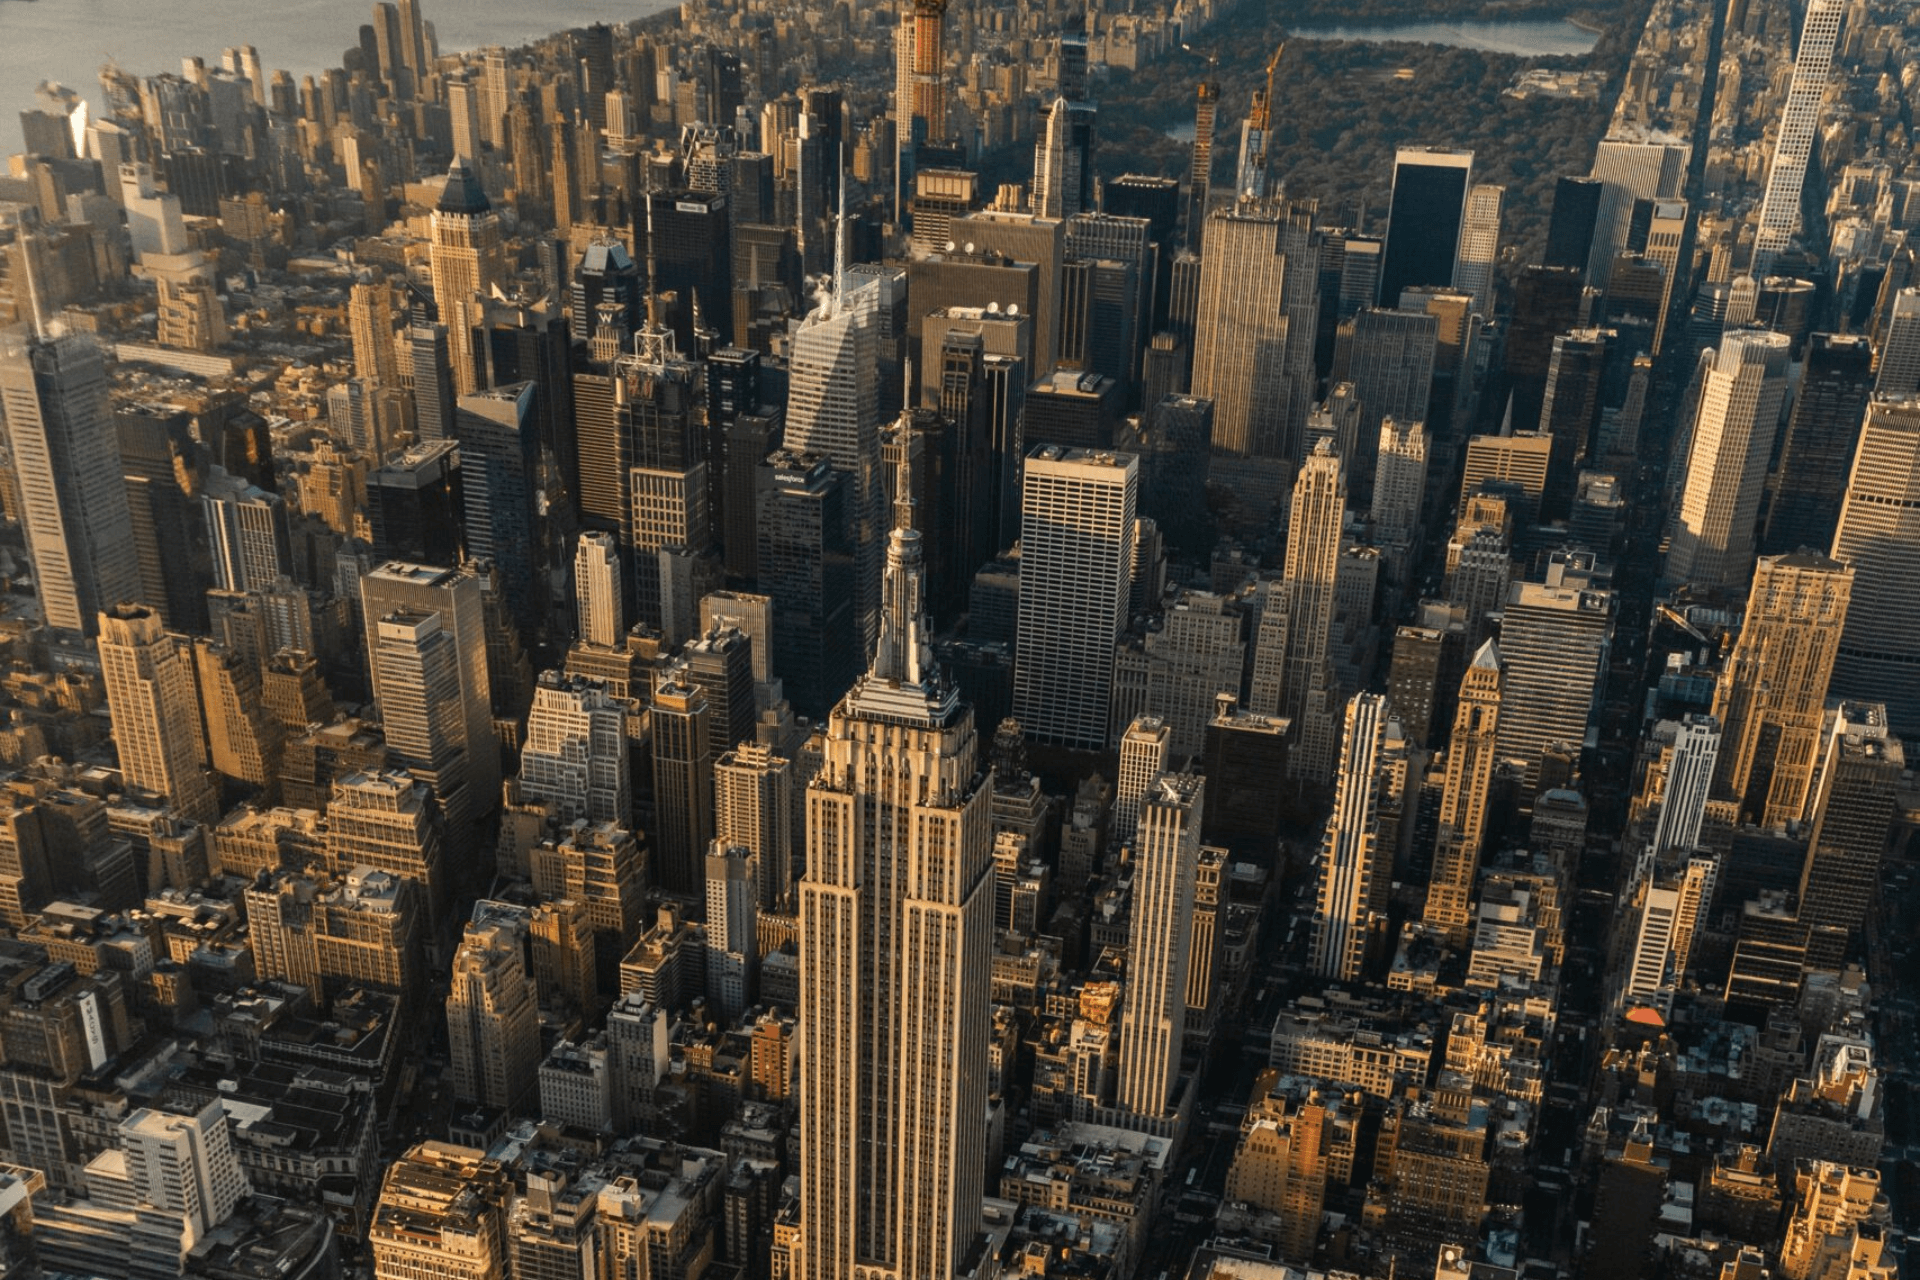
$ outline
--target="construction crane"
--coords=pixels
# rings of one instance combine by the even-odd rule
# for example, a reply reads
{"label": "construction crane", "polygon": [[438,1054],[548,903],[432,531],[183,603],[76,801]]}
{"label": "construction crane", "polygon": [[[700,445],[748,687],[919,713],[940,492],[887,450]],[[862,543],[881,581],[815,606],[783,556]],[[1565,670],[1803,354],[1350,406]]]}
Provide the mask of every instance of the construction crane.
{"label": "construction crane", "polygon": [[1252,106],[1243,129],[1236,189],[1241,196],[1264,199],[1271,194],[1267,173],[1275,76],[1286,46],[1284,38],[1278,45],[1266,68],[1265,88],[1255,90]]}

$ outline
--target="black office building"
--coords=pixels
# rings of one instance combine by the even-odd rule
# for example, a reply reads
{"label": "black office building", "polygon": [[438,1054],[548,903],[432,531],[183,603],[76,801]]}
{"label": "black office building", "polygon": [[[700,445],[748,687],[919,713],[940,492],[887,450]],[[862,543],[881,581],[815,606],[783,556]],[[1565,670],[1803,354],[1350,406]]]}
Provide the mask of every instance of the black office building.
{"label": "black office building", "polygon": [[673,330],[680,351],[696,351],[693,317],[696,297],[705,325],[724,335],[732,335],[732,279],[730,216],[726,195],[675,188],[650,192],[646,225],[636,228],[636,240],[654,273],[653,288],[663,297],[663,322]]}
{"label": "black office building", "polygon": [[1801,386],[1791,412],[1779,470],[1779,482],[1762,541],[1762,554],[1784,554],[1806,546],[1821,551],[1831,546],[1873,383],[1871,343],[1862,335],[1815,334],[1810,338]]}
{"label": "black office building", "polygon": [[784,682],[785,691],[797,714],[823,719],[853,680],[864,657],[859,644],[848,642],[855,635],[853,549],[849,540],[848,477],[817,456],[780,449],[759,468],[758,589],[772,600],[774,670]]}
{"label": "black office building", "polygon": [[457,566],[464,557],[464,513],[459,450],[454,440],[424,441],[395,456],[367,477],[367,511],[376,561],[399,559],[428,565]]}
{"label": "black office building", "polygon": [[1603,184],[1599,179],[1563,176],[1557,180],[1550,219],[1543,265],[1551,267],[1572,267],[1584,273],[1591,253]]}
{"label": "black office building", "polygon": [[1451,286],[1457,255],[1467,192],[1471,174],[1472,153],[1406,149],[1397,154],[1378,298],[1384,306],[1396,306],[1403,289],[1422,286]]}

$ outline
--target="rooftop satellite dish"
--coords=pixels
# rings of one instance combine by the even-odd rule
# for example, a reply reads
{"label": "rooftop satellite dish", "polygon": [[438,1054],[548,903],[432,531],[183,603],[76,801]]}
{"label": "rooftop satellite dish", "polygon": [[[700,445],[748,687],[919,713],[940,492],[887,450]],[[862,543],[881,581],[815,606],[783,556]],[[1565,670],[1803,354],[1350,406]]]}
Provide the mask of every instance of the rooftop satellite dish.
{"label": "rooftop satellite dish", "polygon": [[1017,316],[1019,313],[1019,305],[1017,303],[1008,305],[1007,314],[1010,316]]}
{"label": "rooftop satellite dish", "polygon": [[956,243],[952,240],[945,241],[945,250],[950,253],[954,251],[956,247]]}
{"label": "rooftop satellite dish", "polygon": [[976,248],[974,242],[967,242],[965,248],[965,252],[970,255],[974,254],[976,252]]}
{"label": "rooftop satellite dish", "polygon": [[996,302],[989,302],[986,307],[987,314],[998,314],[1000,310],[1000,305]]}

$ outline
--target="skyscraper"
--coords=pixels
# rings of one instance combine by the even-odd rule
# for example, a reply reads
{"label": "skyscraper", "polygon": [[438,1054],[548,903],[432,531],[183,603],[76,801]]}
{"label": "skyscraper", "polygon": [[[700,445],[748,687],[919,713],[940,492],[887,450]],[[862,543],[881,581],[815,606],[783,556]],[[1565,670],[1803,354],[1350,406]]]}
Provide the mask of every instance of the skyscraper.
{"label": "skyscraper", "polygon": [[1814,333],[1810,338],[1802,377],[1790,414],[1778,472],[1778,488],[1771,505],[1761,549],[1768,554],[1785,554],[1804,547],[1822,551],[1831,547],[1853,455],[1873,385],[1871,343],[1864,335]]}
{"label": "skyscraper", "polygon": [[[802,1274],[809,1280],[836,1280],[877,1271],[902,1276],[954,1275],[978,1230],[984,1177],[989,975],[993,901],[989,815],[991,790],[976,772],[977,742],[971,713],[933,663],[922,601],[922,554],[909,500],[903,501],[888,551],[881,623],[872,666],[828,719],[823,768],[808,790],[807,871],[801,885],[800,1099]],[[905,476],[895,491],[912,494]]]}
{"label": "skyscraper", "polygon": [[1107,745],[1114,643],[1125,625],[1139,484],[1139,460],[1131,454],[1093,452],[1042,444],[1027,456],[1022,491],[1022,546],[1013,714],[1030,736],[1064,745],[1096,749]]}
{"label": "skyscraper", "polygon": [[291,568],[290,543],[285,505],[280,497],[215,467],[200,493],[213,563],[215,587],[230,591],[266,590]]}
{"label": "skyscraper", "polygon": [[1670,541],[1665,573],[1668,581],[1704,589],[1738,589],[1751,572],[1758,511],[1787,384],[1790,341],[1784,334],[1753,329],[1728,332],[1707,365],[1692,432],[1684,483]]}
{"label": "skyscraper", "polygon": [[[467,792],[472,804],[468,817],[489,811],[499,794],[499,759],[493,736],[491,683],[489,673],[480,580],[471,568],[452,569],[392,561],[360,577],[361,615],[368,620],[369,665],[374,699],[385,709],[385,675],[374,651],[381,645],[377,621],[397,611],[439,615],[439,631],[450,638],[456,659],[458,711],[464,723],[463,744],[475,744],[466,760]],[[418,691],[402,691],[416,698]]]}
{"label": "skyscraper", "polygon": [[535,1085],[541,1056],[536,986],[527,961],[527,941],[513,922],[495,918],[484,902],[475,906],[475,918],[467,923],[451,965],[451,989],[446,1007],[451,1088],[456,1099],[511,1110],[521,1104]]}
{"label": "skyscraper", "polygon": [[1885,335],[1878,353],[1873,391],[1880,397],[1905,399],[1920,393],[1920,286],[1900,289],[1894,296],[1885,321]]}
{"label": "skyscraper", "polygon": [[1375,914],[1386,906],[1392,856],[1379,848],[1380,775],[1389,711],[1385,696],[1360,693],[1347,703],[1334,807],[1320,849],[1311,959],[1315,973],[1345,982],[1360,979],[1366,960],[1369,934]]}
{"label": "skyscraper", "polygon": [[1379,428],[1386,416],[1407,423],[1426,423],[1438,345],[1439,320],[1431,313],[1405,310],[1390,306],[1363,308],[1340,326],[1340,347],[1336,354],[1335,380],[1350,383],[1359,403],[1358,427],[1352,453],[1346,456],[1348,485],[1364,499],[1372,492]]}
{"label": "skyscraper", "polygon": [[1045,121],[1035,148],[1032,206],[1035,217],[1061,219],[1092,210],[1094,106],[1060,97],[1045,109]]}
{"label": "skyscraper", "polygon": [[1863,940],[1862,920],[1867,919],[1879,897],[1882,862],[1888,847],[1896,808],[1896,790],[1906,762],[1902,745],[1879,704],[1840,702],[1828,715],[1816,791],[1812,804],[1813,827],[1799,888],[1799,917],[1802,923],[1830,927]]}
{"label": "skyscraper", "polygon": [[492,796],[475,793],[473,774],[477,757],[498,755],[490,734],[477,740],[470,737],[461,694],[459,653],[455,639],[439,612],[404,608],[369,617],[367,623],[370,669],[381,691],[381,719],[391,759],[431,786],[450,823],[458,827],[474,819],[491,804]]}
{"label": "skyscraper", "polygon": [[1597,147],[1591,177],[1601,182],[1601,191],[1594,217],[1594,228],[1586,268],[1586,284],[1604,290],[1608,284],[1614,260],[1627,243],[1631,212],[1636,200],[1670,199],[1681,195],[1691,149],[1687,143],[1669,135],[1651,133],[1641,137],[1607,137]]}
{"label": "skyscraper", "polygon": [[1819,123],[1820,105],[1825,95],[1845,9],[1844,0],[1809,0],[1795,55],[1793,71],[1782,113],[1756,233],[1752,276],[1760,280],[1769,274],[1775,258],[1788,247],[1799,224],[1803,185]]}
{"label": "skyscraper", "polygon": [[101,670],[124,785],[163,799],[183,817],[208,824],[218,816],[218,802],[206,773],[206,750],[191,660],[177,639],[163,631],[158,615],[144,606],[126,603],[101,612],[98,623]]}
{"label": "skyscraper", "polygon": [[1186,221],[1186,242],[1189,249],[1198,255],[1202,250],[1211,187],[1214,136],[1220,92],[1218,83],[1202,79],[1196,86],[1195,131],[1188,182]]}
{"label": "skyscraper", "polygon": [[22,502],[22,514],[43,616],[50,627],[76,635],[93,635],[101,611],[142,597],[139,561],[109,406],[106,376],[101,350],[90,338],[73,334],[49,338],[9,337],[0,341],[0,396]]}
{"label": "skyscraper", "polygon": [[1528,785],[1538,782],[1542,753],[1551,747],[1567,747],[1578,753],[1585,744],[1589,722],[1599,702],[1612,636],[1614,598],[1611,592],[1565,582],[1550,570],[1548,583],[1513,582],[1506,603],[1499,647],[1504,671],[1502,710],[1498,727],[1498,755],[1524,761]]}
{"label": "skyscraper", "polygon": [[1386,306],[1396,305],[1403,291],[1413,287],[1451,284],[1459,252],[1473,158],[1473,152],[1407,147],[1396,152],[1385,247],[1379,283],[1379,301]]}
{"label": "skyscraper", "polygon": [[458,394],[472,394],[484,385],[484,373],[475,366],[472,344],[464,340],[480,305],[495,285],[506,281],[507,271],[499,224],[478,178],[463,159],[456,156],[431,219],[430,263],[437,316],[450,334],[463,336],[452,344],[453,383]]}
{"label": "skyscraper", "polygon": [[1341,699],[1333,670],[1331,646],[1342,532],[1345,524],[1346,489],[1345,463],[1328,440],[1321,440],[1303,464],[1294,483],[1284,573],[1287,619],[1280,714],[1292,720],[1299,738],[1290,764],[1297,775],[1323,781],[1331,779],[1336,749],[1335,708]]}
{"label": "skyscraper", "polygon": [[714,840],[720,845],[749,849],[758,871],[761,904],[770,909],[792,903],[796,868],[793,856],[794,806],[792,768],[789,762],[762,745],[743,742],[719,757],[713,771],[715,803]]}
{"label": "skyscraper", "polygon": [[1671,853],[1683,856],[1697,847],[1722,739],[1721,725],[1711,716],[1692,714],[1680,722],[1667,761],[1663,795],[1652,842],[1652,854],[1657,858]]}
{"label": "skyscraper", "polygon": [[1853,592],[1854,570],[1816,551],[1759,558],[1736,643],[1720,675],[1713,710],[1723,732],[1715,790],[1771,828],[1806,816],[1821,738],[1823,710]]}
{"label": "skyscraper", "polygon": [[197,1241],[226,1219],[250,1189],[232,1144],[227,1113],[218,1101],[209,1101],[199,1108],[140,1108],[118,1125],[118,1147],[125,1157],[126,1174],[143,1204],[181,1216],[186,1240]]}
{"label": "skyscraper", "polygon": [[1505,186],[1483,183],[1472,186],[1468,193],[1452,279],[1453,287],[1473,297],[1473,312],[1483,316],[1491,314],[1494,273],[1497,264]]}
{"label": "skyscraper", "polygon": [[1489,793],[1498,754],[1498,732],[1502,701],[1502,674],[1500,653],[1493,641],[1486,641],[1474,657],[1461,681],[1457,710],[1447,751],[1436,848],[1424,913],[1426,922],[1445,931],[1453,945],[1465,944],[1472,913],[1475,879],[1486,830]]}
{"label": "skyscraper", "polygon": [[1176,763],[1170,756],[1171,729],[1160,717],[1144,715],[1135,718],[1122,735],[1119,748],[1119,765],[1114,796],[1113,840],[1116,845],[1129,843],[1134,839],[1139,823],[1141,806],[1154,781]]}
{"label": "skyscraper", "polygon": [[624,643],[625,631],[620,562],[616,542],[612,535],[604,532],[589,532],[581,534],[574,560],[574,590],[576,603],[578,639],[580,643],[602,648],[612,648]]}
{"label": "skyscraper", "polygon": [[1214,402],[1213,450],[1241,456],[1281,457],[1286,441],[1286,413],[1290,392],[1283,352],[1292,335],[1286,300],[1288,265],[1280,246],[1281,217],[1261,205],[1215,210],[1206,221],[1207,251],[1200,263],[1200,284],[1192,384],[1193,395]]}
{"label": "skyscraper", "polygon": [[1603,185],[1599,179],[1563,176],[1556,181],[1543,264],[1552,267],[1572,267],[1584,272],[1589,260]]}
{"label": "skyscraper", "polygon": [[541,449],[533,410],[537,385],[525,381],[492,387],[458,399],[454,433],[460,445],[463,509],[468,556],[492,561],[500,575],[500,587],[510,615],[525,632],[538,623],[537,483]]}
{"label": "skyscraper", "polygon": [[1127,996],[1122,1010],[1120,1068],[1115,1100],[1118,1107],[1144,1125],[1159,1121],[1171,1124],[1186,1019],[1188,962],[1205,788],[1203,779],[1192,773],[1164,773],[1154,779],[1140,805],[1127,964]]}
{"label": "skyscraper", "polygon": [[523,797],[544,801],[563,826],[579,820],[625,825],[632,822],[626,708],[610,697],[599,682],[549,671],[541,674],[535,690],[520,761],[520,786]]}
{"label": "skyscraper", "polygon": [[782,449],[773,454],[759,468],[758,587],[773,603],[772,650],[789,698],[800,715],[824,716],[859,671],[857,649],[847,638],[859,635],[855,593],[855,554],[848,510],[851,499],[849,477],[823,458]]}
{"label": "skyscraper", "polygon": [[853,555],[854,618],[864,645],[870,647],[876,635],[884,508],[879,439],[881,420],[878,393],[882,286],[877,277],[849,290],[844,272],[835,280],[835,293],[794,327],[789,365],[789,388],[784,444],[792,452],[814,454],[845,474],[847,489],[843,514]]}
{"label": "skyscraper", "polygon": [[711,710],[704,689],[671,679],[655,688],[650,713],[653,735],[652,757],[655,812],[653,852],[654,879],[663,888],[682,893],[697,893],[703,882],[703,860],[712,837],[713,815]]}
{"label": "skyscraper", "polygon": [[1885,703],[1888,724],[1898,737],[1920,736],[1920,631],[1913,626],[1910,604],[1913,568],[1920,560],[1920,399],[1894,402],[1877,401],[1870,406],[1856,453],[1832,549],[1833,558],[1848,564],[1854,571],[1853,594],[1833,671],[1831,696]]}
{"label": "skyscraper", "polygon": [[722,1019],[735,1023],[746,1011],[755,989],[758,954],[756,934],[760,873],[751,850],[716,840],[705,858],[706,948],[706,992]]}
{"label": "skyscraper", "polygon": [[349,325],[353,348],[355,375],[375,386],[397,385],[398,379],[391,289],[384,283],[362,282],[353,284],[349,299]]}

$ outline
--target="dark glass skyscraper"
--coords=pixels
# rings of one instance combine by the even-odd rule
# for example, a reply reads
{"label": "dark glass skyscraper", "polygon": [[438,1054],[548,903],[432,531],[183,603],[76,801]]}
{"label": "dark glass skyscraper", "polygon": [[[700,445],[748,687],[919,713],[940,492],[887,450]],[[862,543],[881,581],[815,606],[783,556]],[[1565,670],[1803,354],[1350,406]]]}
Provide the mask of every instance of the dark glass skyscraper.
{"label": "dark glass skyscraper", "polygon": [[784,450],[774,453],[760,468],[758,563],[758,586],[773,602],[775,668],[797,713],[822,718],[853,680],[862,660],[854,610],[854,560],[846,512],[849,488],[846,475],[821,458]]}
{"label": "dark glass skyscraper", "polygon": [[1871,344],[1861,335],[1813,334],[1810,340],[1801,385],[1790,415],[1779,471],[1779,482],[1762,543],[1762,554],[1785,554],[1804,546],[1823,551],[1831,545],[1873,383]]}
{"label": "dark glass skyscraper", "polygon": [[1378,295],[1382,306],[1397,307],[1402,289],[1426,285],[1449,286],[1452,282],[1474,153],[1405,148],[1397,152],[1384,257]]}

